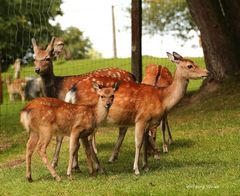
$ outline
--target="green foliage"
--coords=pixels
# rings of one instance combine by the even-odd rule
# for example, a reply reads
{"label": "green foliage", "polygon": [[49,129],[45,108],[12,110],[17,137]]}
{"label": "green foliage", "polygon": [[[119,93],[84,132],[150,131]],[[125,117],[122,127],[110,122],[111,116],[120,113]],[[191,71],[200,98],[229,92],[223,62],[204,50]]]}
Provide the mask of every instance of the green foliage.
{"label": "green foliage", "polygon": [[82,31],[75,27],[70,27],[63,31],[63,32],[62,36],[65,44],[64,47],[64,53],[65,59],[78,59],[89,58],[88,52],[92,47],[92,45],[89,39],[88,38],[84,38],[83,33]]}
{"label": "green foliage", "polygon": [[31,47],[31,38],[36,37],[41,44],[45,41],[49,40],[52,35],[57,35],[60,30],[60,25],[52,26],[48,20],[53,20],[58,15],[63,15],[60,6],[63,0],[56,0],[52,1],[46,0],[37,1],[23,0],[1,0],[0,13],[0,58],[2,63],[7,64],[13,60],[18,57],[22,58],[25,54],[27,49]]}
{"label": "green foliage", "polygon": [[191,16],[187,5],[186,0],[156,0],[152,1],[148,0],[144,0],[143,3],[143,28],[145,32],[151,35],[156,34],[171,34],[180,38],[184,40],[191,38],[191,34],[188,33],[191,31],[199,31]]}

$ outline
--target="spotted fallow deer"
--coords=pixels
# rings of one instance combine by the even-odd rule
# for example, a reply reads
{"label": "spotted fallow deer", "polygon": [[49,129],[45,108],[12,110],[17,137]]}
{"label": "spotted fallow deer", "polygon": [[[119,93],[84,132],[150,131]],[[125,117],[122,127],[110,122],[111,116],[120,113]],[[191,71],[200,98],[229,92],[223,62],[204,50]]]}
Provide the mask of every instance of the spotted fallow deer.
{"label": "spotted fallow deer", "polygon": [[[173,78],[171,73],[167,68],[160,65],[152,64],[146,65],[145,76],[142,81],[142,84],[146,84],[158,87],[165,87],[169,86],[172,82]],[[159,159],[160,155],[160,152],[156,144],[156,128],[153,128],[149,130],[149,134],[148,143],[149,143],[148,148],[148,153],[150,154],[154,154],[155,159]],[[113,152],[110,158],[109,159],[109,163],[111,163],[117,159],[118,159],[119,151],[127,131],[126,127],[119,132],[119,135]],[[168,131],[169,137],[169,141],[171,142],[172,141],[172,137],[170,132],[169,125],[167,119],[167,115],[164,115],[162,122],[163,145],[163,151],[167,152],[167,144],[165,136],[165,128],[166,126]]]}
{"label": "spotted fallow deer", "polygon": [[[184,95],[186,91],[189,79],[196,79],[203,78],[208,76],[208,70],[201,68],[195,63],[192,60],[184,58],[175,52],[173,54],[167,53],[169,59],[177,65],[172,84],[165,88],[157,88],[150,85],[140,84],[132,82],[122,82],[118,90],[115,94],[114,102],[108,114],[107,121],[107,125],[116,125],[122,127],[135,126],[135,155],[133,169],[135,174],[139,176],[139,160],[140,152],[144,139],[147,135],[147,130],[158,125],[162,119],[165,113],[169,111],[172,107],[178,103]],[[89,99],[93,100],[92,92],[86,88],[84,94],[82,94],[80,99]],[[146,170],[148,167],[146,152],[146,145],[144,145],[144,159],[143,166]],[[96,82],[106,82],[106,77],[103,78],[99,77]],[[75,92],[80,92],[84,85],[83,86],[84,80],[81,85],[75,87],[79,89]],[[97,78],[92,78],[93,82]],[[76,100],[80,94],[77,94]],[[85,93],[88,97],[84,97]]]}
{"label": "spotted fallow deer", "polygon": [[96,83],[94,83],[92,88],[98,98],[97,104],[89,105],[78,105],[67,103],[58,99],[45,97],[35,99],[28,103],[23,109],[20,114],[20,121],[29,133],[29,137],[26,149],[26,177],[28,181],[32,181],[31,166],[31,158],[35,148],[37,145],[37,152],[55,180],[60,181],[60,178],[53,167],[48,160],[46,152],[47,147],[52,137],[52,136],[61,135],[70,136],[69,153],[69,162],[67,171],[67,175],[71,177],[72,168],[74,155],[78,152],[79,138],[80,138],[84,147],[87,158],[87,162],[90,174],[93,174],[94,170],[91,156],[91,152],[88,140],[88,136],[93,133],[95,128],[106,119],[109,109],[113,102],[114,98],[114,93],[118,88],[118,82],[111,88],[102,88]]}
{"label": "spotted fallow deer", "polygon": [[[135,77],[130,73],[124,70],[116,68],[109,68],[97,70],[90,72],[86,74],[71,76],[55,76],[53,69],[53,59],[57,57],[61,52],[64,46],[63,39],[53,37],[46,49],[43,49],[38,46],[35,39],[32,39],[32,43],[34,52],[34,56],[35,72],[41,76],[42,82],[42,86],[44,96],[49,97],[54,97],[59,99],[64,100],[66,94],[73,85],[82,80],[90,76],[94,77],[97,76],[108,76],[115,79],[114,81],[118,80],[119,81],[135,81]],[[53,160],[52,165],[56,167],[58,163],[58,159],[62,141],[64,137],[58,136],[57,138],[57,142]],[[77,158],[77,153],[74,162],[73,166],[76,170],[80,170],[79,169]]]}

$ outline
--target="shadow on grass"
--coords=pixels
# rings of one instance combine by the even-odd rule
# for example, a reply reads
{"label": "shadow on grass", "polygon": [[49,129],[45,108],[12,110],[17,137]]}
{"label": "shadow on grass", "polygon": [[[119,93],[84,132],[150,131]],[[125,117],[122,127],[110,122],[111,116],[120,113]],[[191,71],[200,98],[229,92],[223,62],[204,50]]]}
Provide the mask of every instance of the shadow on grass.
{"label": "shadow on grass", "polygon": [[169,152],[173,151],[180,148],[190,148],[194,146],[195,145],[195,141],[190,139],[187,139],[183,138],[185,139],[180,139],[174,140],[172,144],[169,145]]}

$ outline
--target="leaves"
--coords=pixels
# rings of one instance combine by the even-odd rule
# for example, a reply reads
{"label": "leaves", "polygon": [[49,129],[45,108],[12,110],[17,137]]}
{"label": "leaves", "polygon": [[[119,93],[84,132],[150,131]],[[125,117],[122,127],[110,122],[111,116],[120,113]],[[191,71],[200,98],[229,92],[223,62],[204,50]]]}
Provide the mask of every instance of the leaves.
{"label": "leaves", "polygon": [[184,40],[191,38],[190,31],[199,31],[193,20],[191,16],[185,0],[156,0],[152,1],[148,0],[143,1],[143,29],[145,33],[152,35],[159,33],[164,35],[165,34],[171,34],[180,38]]}
{"label": "leaves", "polygon": [[0,13],[0,58],[2,63],[6,65],[11,62],[13,62],[15,58],[19,57],[21,58],[25,55],[27,50],[31,47],[31,38],[36,36],[39,42],[44,42],[46,43],[55,32],[59,32],[61,30],[59,25],[53,26],[50,24],[49,19],[53,20],[58,15],[63,15],[60,6],[63,0],[53,0],[55,1],[43,0],[38,1],[30,0],[1,0]]}

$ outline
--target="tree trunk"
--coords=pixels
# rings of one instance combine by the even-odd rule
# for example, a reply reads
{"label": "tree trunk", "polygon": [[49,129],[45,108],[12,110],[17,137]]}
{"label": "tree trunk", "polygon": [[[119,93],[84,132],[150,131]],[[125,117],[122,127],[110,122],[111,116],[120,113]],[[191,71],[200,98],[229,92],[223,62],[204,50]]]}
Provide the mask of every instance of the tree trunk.
{"label": "tree trunk", "polygon": [[[228,26],[228,18],[224,16],[224,4],[219,0],[187,0],[188,5],[193,18],[195,21],[201,33],[202,43],[205,61],[207,68],[211,73],[213,79],[219,81],[232,76],[239,70],[238,64],[239,62],[238,52],[235,45],[236,39],[231,31]],[[226,1],[228,3],[232,1]]]}

